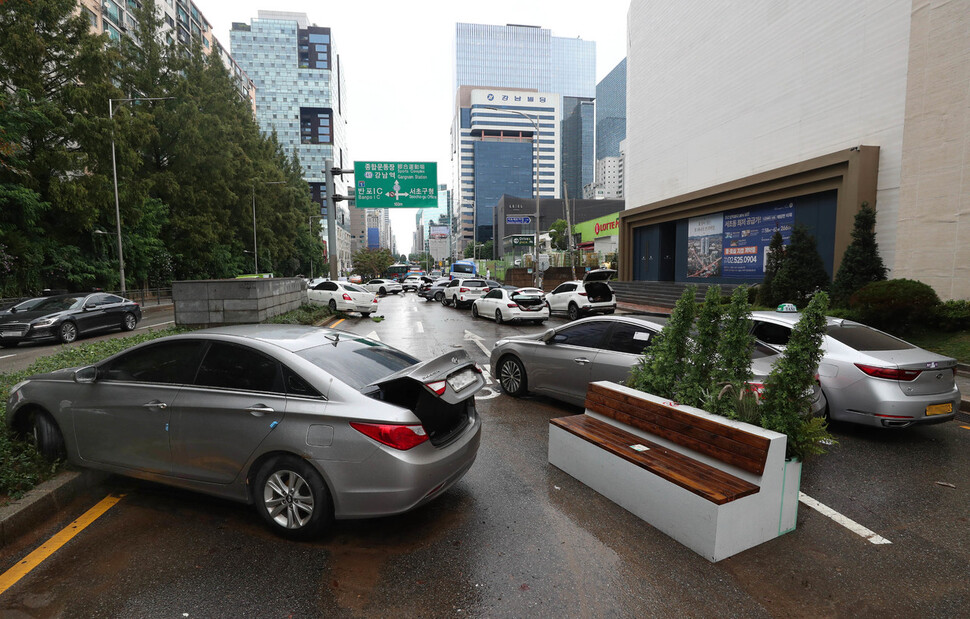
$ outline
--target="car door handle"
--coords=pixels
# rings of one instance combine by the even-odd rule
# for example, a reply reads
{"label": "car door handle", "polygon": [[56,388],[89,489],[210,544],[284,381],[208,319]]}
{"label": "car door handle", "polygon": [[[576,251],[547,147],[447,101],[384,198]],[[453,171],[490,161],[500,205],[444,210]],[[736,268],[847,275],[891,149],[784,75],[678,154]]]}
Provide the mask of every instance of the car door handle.
{"label": "car door handle", "polygon": [[575,357],[574,362],[581,365],[585,365],[591,361],[587,358],[581,357],[580,358],[576,358]]}
{"label": "car door handle", "polygon": [[256,417],[260,417],[266,414],[275,412],[275,409],[262,405],[255,405],[245,409],[248,412],[252,415]]}
{"label": "car door handle", "polygon": [[166,409],[168,405],[164,402],[157,400],[141,405],[144,407],[149,408]]}

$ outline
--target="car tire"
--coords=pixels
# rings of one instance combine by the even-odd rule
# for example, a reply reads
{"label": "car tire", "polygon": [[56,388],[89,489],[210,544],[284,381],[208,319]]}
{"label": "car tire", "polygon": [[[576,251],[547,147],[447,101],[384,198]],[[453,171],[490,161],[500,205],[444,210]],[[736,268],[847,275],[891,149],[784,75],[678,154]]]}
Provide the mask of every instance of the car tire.
{"label": "car tire", "polygon": [[545,320],[543,319],[539,319],[541,320],[536,320],[535,323],[536,325],[540,325],[544,324]]}
{"label": "car tire", "polygon": [[378,294],[381,296],[386,296],[387,292],[385,286],[384,288],[383,286],[379,288]]}
{"label": "car tire", "polygon": [[330,299],[328,305],[329,310],[334,313],[336,313],[337,309],[337,305],[335,300],[334,299]]}
{"label": "car tire", "polygon": [[33,416],[32,431],[34,445],[43,456],[51,460],[55,460],[63,457],[65,450],[63,435],[53,418],[45,411],[39,411]]}
{"label": "car tire", "polygon": [[439,300],[442,305],[444,306],[448,306],[450,304],[449,303],[448,299],[444,296],[442,295]]}
{"label": "car tire", "polygon": [[443,293],[439,291],[439,292],[435,293],[434,298],[435,301],[439,302],[443,302],[444,297]]}
{"label": "car tire", "polygon": [[78,336],[78,330],[76,324],[70,321],[66,321],[60,325],[57,331],[58,339],[60,342],[66,344],[74,342]]}
{"label": "car tire", "polygon": [[472,317],[476,319],[479,318],[479,313],[477,305],[473,304],[471,309],[471,313]]}
{"label": "car tire", "polygon": [[121,327],[122,331],[133,331],[137,324],[137,320],[134,314],[130,312],[126,312],[122,318]]}
{"label": "car tire", "polygon": [[288,455],[280,455],[269,460],[258,470],[253,487],[253,499],[257,512],[276,534],[291,539],[307,539],[320,533],[330,522],[332,515],[331,499],[325,483],[319,473],[303,459]]}
{"label": "car tire", "polygon": [[501,309],[496,309],[495,316],[495,320],[496,324],[503,324],[504,322],[503,315],[502,317]]}
{"label": "car tire", "polygon": [[568,317],[571,321],[579,319],[580,312],[578,307],[575,303],[571,302],[568,307]]}
{"label": "car tire", "polygon": [[498,381],[501,388],[504,392],[513,397],[520,397],[526,395],[527,391],[527,379],[524,367],[519,359],[512,355],[508,355],[500,360],[498,366]]}

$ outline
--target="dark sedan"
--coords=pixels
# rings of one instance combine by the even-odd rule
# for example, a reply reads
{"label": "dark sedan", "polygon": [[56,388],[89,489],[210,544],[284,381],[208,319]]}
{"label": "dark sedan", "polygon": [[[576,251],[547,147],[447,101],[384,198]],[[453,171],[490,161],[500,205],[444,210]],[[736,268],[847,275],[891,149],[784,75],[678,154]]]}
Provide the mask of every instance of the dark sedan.
{"label": "dark sedan", "polygon": [[21,342],[53,339],[62,343],[71,343],[81,335],[116,328],[126,331],[132,331],[141,319],[142,315],[139,303],[108,293],[58,295],[45,298],[33,306],[23,309],[19,305],[0,313],[0,347],[14,346]]}

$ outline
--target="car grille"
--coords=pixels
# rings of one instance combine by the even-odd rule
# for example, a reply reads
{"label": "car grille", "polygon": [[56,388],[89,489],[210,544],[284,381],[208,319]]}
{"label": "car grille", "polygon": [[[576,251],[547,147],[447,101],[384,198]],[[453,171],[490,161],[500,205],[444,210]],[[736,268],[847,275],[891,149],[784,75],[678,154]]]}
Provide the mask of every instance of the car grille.
{"label": "car grille", "polygon": [[0,325],[0,337],[21,337],[25,335],[29,328],[29,324],[25,323],[9,323]]}

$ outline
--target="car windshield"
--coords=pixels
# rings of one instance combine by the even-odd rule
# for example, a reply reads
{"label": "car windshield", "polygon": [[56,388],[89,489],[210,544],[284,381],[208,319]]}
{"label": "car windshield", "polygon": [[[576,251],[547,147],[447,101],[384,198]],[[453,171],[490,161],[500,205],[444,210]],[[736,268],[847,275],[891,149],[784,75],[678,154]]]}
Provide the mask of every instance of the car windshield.
{"label": "car windshield", "polygon": [[844,325],[831,325],[827,327],[826,334],[836,340],[856,350],[863,351],[874,351],[905,350],[917,348],[911,344],[887,334],[878,331],[863,325]]}
{"label": "car windshield", "polygon": [[419,362],[419,360],[403,352],[386,346],[372,340],[361,338],[339,336],[334,342],[298,351],[297,354],[355,389],[360,390],[367,385]]}
{"label": "car windshield", "polygon": [[344,284],[344,289],[350,292],[366,292],[366,291],[359,287],[352,285],[348,284]]}
{"label": "car windshield", "polygon": [[46,299],[42,302],[32,308],[32,311],[38,311],[55,312],[78,308],[86,297],[75,297],[54,297]]}

